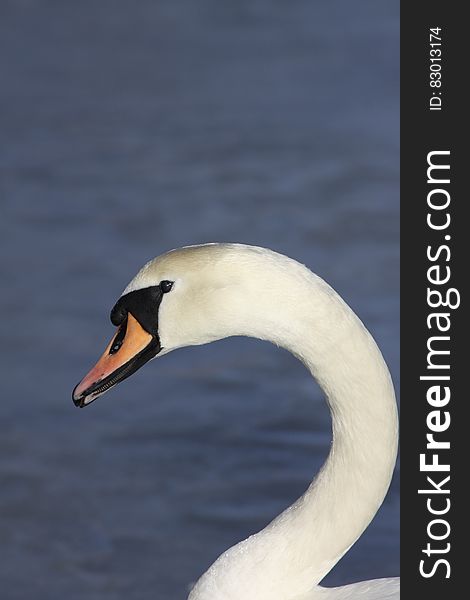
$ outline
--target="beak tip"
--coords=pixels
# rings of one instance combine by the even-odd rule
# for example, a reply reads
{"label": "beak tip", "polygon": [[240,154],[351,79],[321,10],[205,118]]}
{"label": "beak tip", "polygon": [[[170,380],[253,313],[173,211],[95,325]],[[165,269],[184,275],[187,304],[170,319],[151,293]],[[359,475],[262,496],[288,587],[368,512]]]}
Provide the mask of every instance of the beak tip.
{"label": "beak tip", "polygon": [[79,386],[77,385],[74,389],[72,393],[72,398],[73,402],[76,407],[83,408],[85,405],[85,396],[82,394],[77,394],[76,391]]}

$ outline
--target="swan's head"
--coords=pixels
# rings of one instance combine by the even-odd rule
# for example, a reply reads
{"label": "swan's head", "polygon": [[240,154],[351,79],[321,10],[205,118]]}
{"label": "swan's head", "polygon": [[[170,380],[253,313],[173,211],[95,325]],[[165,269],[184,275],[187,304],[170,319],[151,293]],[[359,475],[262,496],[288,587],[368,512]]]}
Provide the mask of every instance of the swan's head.
{"label": "swan's head", "polygon": [[117,330],[98,362],[76,387],[73,393],[73,400],[77,406],[83,407],[135,372],[148,361],[179,347],[202,344],[237,333],[243,329],[237,321],[241,315],[240,305],[249,302],[250,286],[255,294],[256,282],[247,275],[247,266],[257,253],[257,249],[242,246],[222,244],[210,244],[183,248],[169,252],[147,263],[129,284],[112,309],[109,317]]}

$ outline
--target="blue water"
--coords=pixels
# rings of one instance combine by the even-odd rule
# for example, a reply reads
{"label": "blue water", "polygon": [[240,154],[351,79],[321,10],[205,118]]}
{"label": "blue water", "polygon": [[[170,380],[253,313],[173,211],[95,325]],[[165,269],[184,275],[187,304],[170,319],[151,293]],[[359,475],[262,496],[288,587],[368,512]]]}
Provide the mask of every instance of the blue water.
{"label": "blue water", "polygon": [[[175,1],[3,0],[0,7],[0,203],[1,332],[0,473],[1,600],[111,600],[184,599],[188,587],[224,549],[262,527],[301,494],[326,456],[330,442],[329,415],[319,390],[299,363],[285,351],[255,340],[232,339],[206,347],[181,350],[152,363],[84,411],[74,408],[70,391],[102,351],[112,331],[108,312],[130,278],[146,260],[170,248],[205,241],[236,241],[270,247],[300,260],[329,281],[355,309],[376,337],[398,385],[398,2],[223,0]],[[398,573],[398,478],[372,525],[326,580],[329,585]]]}

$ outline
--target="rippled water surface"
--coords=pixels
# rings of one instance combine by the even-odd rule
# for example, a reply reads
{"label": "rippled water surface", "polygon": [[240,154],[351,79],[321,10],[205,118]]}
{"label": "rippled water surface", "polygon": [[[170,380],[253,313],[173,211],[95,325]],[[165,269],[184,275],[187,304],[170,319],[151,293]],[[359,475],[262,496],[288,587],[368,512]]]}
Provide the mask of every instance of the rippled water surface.
{"label": "rippled water surface", "polygon": [[[70,391],[101,352],[112,331],[107,314],[128,281],[146,260],[174,246],[218,240],[265,245],[296,258],[327,279],[350,303],[378,339],[398,386],[398,7],[396,2],[217,0],[106,1],[5,0],[0,5],[0,147],[1,389],[0,485],[1,597],[6,600],[109,600],[184,599],[189,586],[224,549],[262,527],[303,492],[327,453],[330,441],[329,415],[319,390],[300,364],[286,352],[255,340],[231,339],[206,347],[181,350],[152,363],[87,410],[74,409]],[[326,580],[330,584],[398,574],[398,480],[372,525]]]}

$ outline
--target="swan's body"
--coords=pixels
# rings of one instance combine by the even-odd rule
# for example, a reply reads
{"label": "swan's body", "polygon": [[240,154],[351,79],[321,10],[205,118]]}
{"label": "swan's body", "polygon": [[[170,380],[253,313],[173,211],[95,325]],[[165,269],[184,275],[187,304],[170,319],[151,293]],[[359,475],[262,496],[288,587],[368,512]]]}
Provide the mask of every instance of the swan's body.
{"label": "swan's body", "polygon": [[[264,249],[233,244],[210,244],[172,251],[148,263],[129,284],[117,306],[122,313],[128,310],[128,326],[146,321],[148,315],[139,316],[150,290],[156,290],[158,319],[155,331],[147,324],[143,329],[159,341],[157,353],[163,354],[179,347],[200,344],[235,335],[243,335],[268,340],[289,350],[305,364],[324,391],[332,413],[333,441],[328,459],[304,495],[263,530],[227,550],[198,581],[187,600],[334,600],[354,598],[365,600],[388,600],[399,596],[399,579],[382,579],[336,588],[321,588],[318,584],[363,532],[381,505],[390,483],[397,453],[397,410],[390,374],[374,341],[356,315],[326,283],[302,265],[286,257]],[[74,401],[82,406],[89,403],[114,383],[112,375],[122,369],[124,377],[135,369],[131,360],[110,373],[107,361],[115,361],[120,351],[126,361],[129,354],[127,335],[118,354],[106,355],[75,390]],[[140,357],[153,342],[143,338],[136,346]]]}

